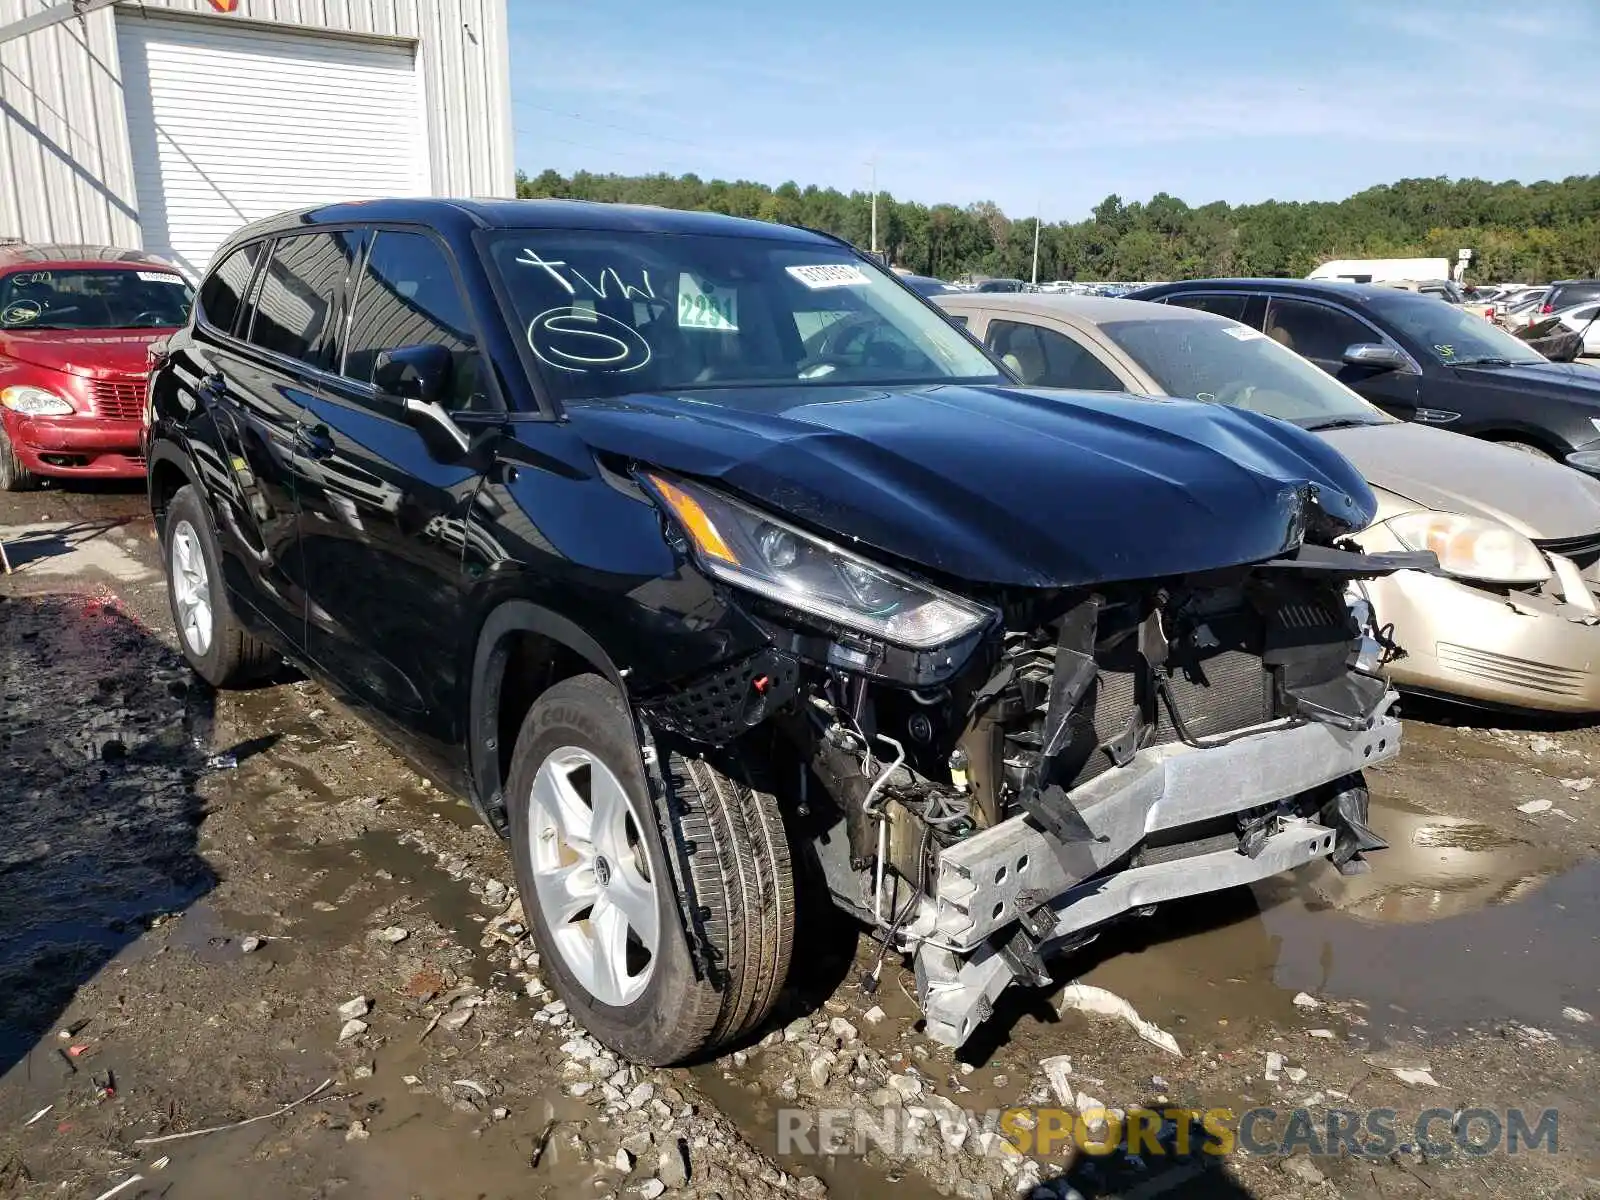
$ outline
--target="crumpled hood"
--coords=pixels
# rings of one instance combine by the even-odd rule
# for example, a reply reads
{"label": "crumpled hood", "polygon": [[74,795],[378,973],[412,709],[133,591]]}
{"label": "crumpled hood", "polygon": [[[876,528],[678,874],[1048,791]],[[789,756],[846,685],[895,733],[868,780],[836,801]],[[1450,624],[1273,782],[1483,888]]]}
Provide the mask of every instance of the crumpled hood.
{"label": "crumpled hood", "polygon": [[150,343],[173,332],[169,327],[136,330],[76,331],[41,330],[33,332],[18,330],[0,332],[0,357],[7,357],[36,366],[81,376],[103,378],[146,374],[148,370],[147,350]]}
{"label": "crumpled hood", "polygon": [[1534,539],[1568,538],[1600,532],[1600,481],[1552,460],[1479,439],[1415,423],[1396,423],[1326,431],[1321,436],[1349,459],[1374,486],[1393,493],[1422,508],[1495,519]]}
{"label": "crumpled hood", "polygon": [[1371,521],[1377,501],[1357,470],[1317,437],[1258,414],[1190,401],[938,384],[895,389],[827,387],[731,389],[570,404],[566,412],[575,430],[594,448],[715,482],[804,524],[971,582],[1027,586],[1068,586],[1176,574],[1266,559],[1297,543],[1308,484],[1330,515],[1357,530]]}

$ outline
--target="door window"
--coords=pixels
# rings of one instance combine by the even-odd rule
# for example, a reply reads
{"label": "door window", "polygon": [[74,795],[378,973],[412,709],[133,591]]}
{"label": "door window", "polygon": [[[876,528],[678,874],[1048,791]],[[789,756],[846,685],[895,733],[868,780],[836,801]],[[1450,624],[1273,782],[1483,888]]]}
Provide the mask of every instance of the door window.
{"label": "door window", "polygon": [[259,284],[248,340],[255,345],[322,369],[334,359],[334,324],[332,314],[349,266],[342,244],[329,233],[280,238],[274,245],[271,258]]}
{"label": "door window", "polygon": [[1227,294],[1214,293],[1210,294],[1179,294],[1166,298],[1169,304],[1211,313],[1244,323],[1247,304],[1251,297],[1248,293],[1235,293]]}
{"label": "door window", "polygon": [[1280,343],[1310,359],[1334,362],[1341,360],[1347,348],[1354,344],[1381,342],[1382,338],[1363,322],[1349,314],[1324,305],[1298,300],[1273,297],[1270,302],[1264,331]]}
{"label": "door window", "polygon": [[469,312],[459,289],[446,251],[430,237],[419,233],[378,230],[356,292],[342,373],[358,382],[371,383],[376,359],[381,351],[422,344],[441,345],[452,353],[452,370],[444,401],[446,407],[461,410],[485,410],[499,407],[489,387]]}
{"label": "door window", "polygon": [[200,295],[200,308],[206,322],[224,334],[233,332],[243,302],[243,298],[253,276],[263,243],[253,243],[233,251],[217,266],[203,285]]}
{"label": "door window", "polygon": [[993,320],[988,325],[987,342],[989,348],[1017,373],[1023,384],[1091,391],[1124,391],[1124,387],[1113,373],[1084,345],[1054,330],[1031,324]]}

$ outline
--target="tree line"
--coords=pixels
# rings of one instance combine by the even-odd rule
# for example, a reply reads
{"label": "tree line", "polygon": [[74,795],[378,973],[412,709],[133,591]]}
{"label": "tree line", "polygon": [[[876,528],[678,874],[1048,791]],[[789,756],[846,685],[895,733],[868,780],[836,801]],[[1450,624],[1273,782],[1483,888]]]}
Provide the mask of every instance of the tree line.
{"label": "tree line", "polygon": [[[1144,203],[1107,195],[1083,222],[1043,223],[1039,241],[1039,278],[1137,281],[1219,276],[1303,276],[1322,262],[1337,258],[1448,257],[1469,246],[1475,253],[1468,280],[1538,282],[1559,278],[1600,276],[1600,174],[1532,183],[1439,178],[1408,179],[1377,186],[1338,202],[1278,202],[1234,206],[1218,201],[1195,208],[1163,191]],[[704,181],[695,174],[630,176],[546,170],[533,177],[517,173],[518,195],[635,203],[710,211],[825,230],[865,249],[870,235],[870,195],[787,182],[775,187],[747,181]],[[896,265],[949,280],[971,274],[1028,278],[1033,247],[1034,219],[1009,217],[993,202],[927,205],[878,193],[878,242]]]}

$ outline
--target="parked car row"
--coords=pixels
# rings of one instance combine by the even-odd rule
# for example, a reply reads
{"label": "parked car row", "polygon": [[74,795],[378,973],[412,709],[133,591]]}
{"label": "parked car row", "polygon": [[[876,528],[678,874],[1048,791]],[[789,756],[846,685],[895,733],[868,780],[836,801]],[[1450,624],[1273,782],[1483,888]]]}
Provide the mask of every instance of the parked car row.
{"label": "parked car row", "polygon": [[[1428,549],[1438,553],[1442,573],[1404,572],[1363,584],[1363,593],[1405,654],[1388,666],[1390,677],[1407,688],[1517,708],[1574,711],[1600,710],[1600,610],[1600,482],[1535,455],[1435,428],[1395,401],[1392,384],[1370,403],[1335,377],[1368,375],[1379,350],[1401,348],[1378,339],[1416,324],[1417,314],[1452,310],[1403,293],[1388,300],[1372,285],[1377,309],[1353,307],[1351,285],[1293,281],[1242,281],[1231,291],[1173,285],[1158,291],[1166,303],[1043,296],[938,298],[940,303],[1030,385],[1196,399],[1267,414],[1319,434],[1362,471],[1378,498],[1378,519],[1353,539],[1370,552]],[[1465,384],[1439,376],[1457,369],[1441,365],[1431,378],[1440,397]],[[1307,297],[1326,290],[1339,307],[1311,309]],[[1327,340],[1356,338],[1337,359],[1326,355]],[[1414,419],[1399,422],[1383,409],[1403,411]]]}

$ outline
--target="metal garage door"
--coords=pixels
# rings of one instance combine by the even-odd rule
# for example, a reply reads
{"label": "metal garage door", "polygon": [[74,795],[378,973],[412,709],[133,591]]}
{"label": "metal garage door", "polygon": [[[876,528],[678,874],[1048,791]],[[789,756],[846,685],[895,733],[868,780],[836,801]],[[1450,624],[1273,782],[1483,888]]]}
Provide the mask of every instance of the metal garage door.
{"label": "metal garage door", "polygon": [[220,20],[203,22],[140,18],[117,12],[118,42],[144,245],[194,275],[202,274],[218,244],[242,224],[287,209],[338,200],[427,193],[428,158],[419,74],[412,47],[335,37],[317,32],[269,32]]}

